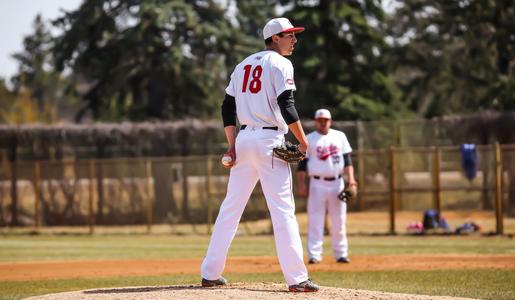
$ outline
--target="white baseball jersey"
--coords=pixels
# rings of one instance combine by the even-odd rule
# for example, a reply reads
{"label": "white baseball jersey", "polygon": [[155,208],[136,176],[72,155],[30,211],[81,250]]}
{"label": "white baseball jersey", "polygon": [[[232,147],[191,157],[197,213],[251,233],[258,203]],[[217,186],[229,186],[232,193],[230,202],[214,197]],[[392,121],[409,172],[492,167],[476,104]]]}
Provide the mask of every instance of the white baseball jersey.
{"label": "white baseball jersey", "polygon": [[235,97],[236,103],[237,116],[240,124],[244,124],[250,127],[262,127],[277,126],[282,132],[288,132],[288,128],[281,114],[277,101],[277,97],[286,90],[296,90],[294,79],[294,72],[292,64],[289,60],[276,52],[271,50],[265,50],[249,56],[237,65],[231,76],[230,82],[225,91],[229,95]]}
{"label": "white baseball jersey", "polygon": [[352,149],[344,133],[340,131],[329,128],[329,132],[325,135],[319,133],[315,131],[307,135],[309,146],[307,152],[307,156],[309,159],[307,163],[307,171],[310,176],[332,177],[336,177],[342,173],[344,166],[343,155],[352,152]]}

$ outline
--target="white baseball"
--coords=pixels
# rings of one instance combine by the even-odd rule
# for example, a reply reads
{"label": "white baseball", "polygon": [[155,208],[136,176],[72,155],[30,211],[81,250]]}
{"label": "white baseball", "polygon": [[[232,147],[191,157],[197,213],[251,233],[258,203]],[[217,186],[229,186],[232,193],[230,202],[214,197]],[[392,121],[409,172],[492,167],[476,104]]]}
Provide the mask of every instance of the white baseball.
{"label": "white baseball", "polygon": [[232,159],[231,156],[225,155],[222,158],[221,162],[224,166],[228,166],[232,163]]}

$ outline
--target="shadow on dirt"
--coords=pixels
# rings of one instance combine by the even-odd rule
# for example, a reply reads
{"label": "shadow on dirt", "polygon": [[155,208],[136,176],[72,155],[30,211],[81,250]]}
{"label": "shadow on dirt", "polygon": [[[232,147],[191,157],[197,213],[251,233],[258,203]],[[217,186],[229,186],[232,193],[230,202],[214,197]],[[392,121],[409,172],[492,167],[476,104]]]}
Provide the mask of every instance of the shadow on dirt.
{"label": "shadow on dirt", "polygon": [[238,285],[234,286],[229,285],[229,286],[217,288],[206,288],[199,285],[185,285],[181,286],[167,286],[145,287],[118,288],[104,289],[99,289],[83,291],[84,294],[113,294],[136,293],[154,292],[161,291],[168,291],[191,290],[206,290],[210,289],[227,290],[242,290],[258,292],[273,293],[288,293],[286,288],[282,289],[278,288],[272,290],[264,288],[248,287]]}

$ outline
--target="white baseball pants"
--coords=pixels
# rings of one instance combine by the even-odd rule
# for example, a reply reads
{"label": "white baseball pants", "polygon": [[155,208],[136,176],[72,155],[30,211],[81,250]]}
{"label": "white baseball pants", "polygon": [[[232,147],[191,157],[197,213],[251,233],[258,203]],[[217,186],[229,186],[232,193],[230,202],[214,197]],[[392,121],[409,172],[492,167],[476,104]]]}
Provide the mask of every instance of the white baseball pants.
{"label": "white baseball pants", "polygon": [[327,210],[330,218],[334,257],[337,259],[341,257],[347,257],[348,253],[348,243],[346,233],[346,216],[347,204],[338,199],[338,193],[343,190],[344,186],[343,180],[326,181],[322,179],[317,179],[311,178],[310,183],[307,208],[308,218],[308,257],[322,261],[324,230],[324,226],[326,211]]}
{"label": "white baseball pants", "polygon": [[201,267],[202,278],[210,280],[218,279],[223,273],[229,248],[234,237],[242,214],[252,192],[258,180],[260,180],[272,221],[277,254],[283,274],[288,285],[298,284],[308,279],[308,273],[303,261],[303,250],[298,225],[295,214],[295,208],[292,190],[292,182],[291,173],[288,163],[274,157],[272,167],[272,149],[284,141],[284,133],[279,131],[258,128],[256,129],[248,127],[238,133],[235,147],[237,156],[235,165],[231,168],[226,197],[221,206],[216,220],[208,249]]}

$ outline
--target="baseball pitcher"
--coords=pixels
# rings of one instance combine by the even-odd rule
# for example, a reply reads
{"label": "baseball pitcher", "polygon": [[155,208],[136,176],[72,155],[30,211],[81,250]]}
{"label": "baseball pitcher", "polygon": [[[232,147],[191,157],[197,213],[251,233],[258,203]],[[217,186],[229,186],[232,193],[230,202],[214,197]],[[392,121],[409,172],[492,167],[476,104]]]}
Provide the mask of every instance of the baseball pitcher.
{"label": "baseball pitcher", "polygon": [[[284,143],[284,135],[290,130],[299,142],[299,149],[304,153],[309,145],[294,105],[293,93],[296,89],[294,81],[294,72],[292,64],[285,56],[291,55],[297,42],[296,33],[302,32],[305,28],[293,26],[287,18],[277,18],[269,21],[263,28],[263,33],[266,49],[251,55],[238,64],[231,75],[222,106],[222,115],[225,132],[229,147],[223,160],[224,166],[230,168],[230,173],[226,196],[221,206],[216,220],[208,249],[201,267],[202,286],[207,287],[225,285],[227,281],[222,276],[229,247],[235,235],[241,216],[252,191],[259,179],[270,212],[279,262],[290,292],[313,292],[320,288],[308,279],[308,273],[303,261],[303,250],[296,218],[293,195],[291,188],[292,182],[290,166],[287,162],[279,159],[273,160],[273,150]],[[240,130],[236,136],[236,118],[241,125]]]}

